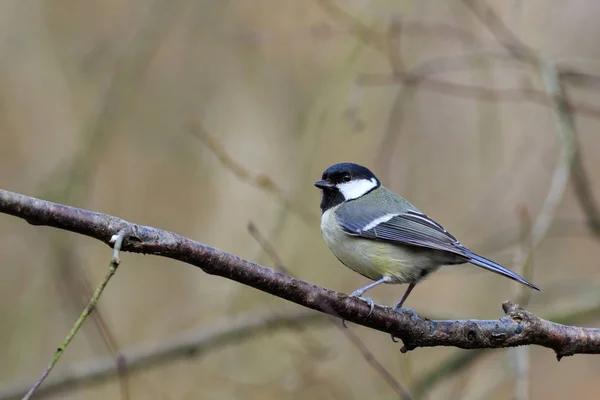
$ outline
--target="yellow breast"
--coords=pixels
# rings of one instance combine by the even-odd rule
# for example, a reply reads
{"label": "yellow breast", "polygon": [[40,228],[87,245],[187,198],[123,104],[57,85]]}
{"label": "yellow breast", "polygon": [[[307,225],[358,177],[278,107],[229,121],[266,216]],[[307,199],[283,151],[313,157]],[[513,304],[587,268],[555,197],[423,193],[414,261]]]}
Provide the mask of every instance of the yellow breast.
{"label": "yellow breast", "polygon": [[360,274],[373,280],[378,280],[385,276],[391,277],[394,283],[404,283],[416,281],[422,276],[420,262],[415,263],[413,251],[406,247],[386,242],[367,239],[349,235],[342,230],[335,219],[335,207],[324,213],[321,220],[321,232],[327,244],[336,257],[345,265]]}

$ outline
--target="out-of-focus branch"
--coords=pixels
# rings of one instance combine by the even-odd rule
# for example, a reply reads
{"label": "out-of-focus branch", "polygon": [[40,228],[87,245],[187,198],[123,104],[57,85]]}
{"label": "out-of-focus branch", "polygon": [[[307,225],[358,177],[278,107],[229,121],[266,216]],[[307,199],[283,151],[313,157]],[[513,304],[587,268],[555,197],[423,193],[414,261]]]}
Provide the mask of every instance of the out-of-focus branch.
{"label": "out-of-focus branch", "polygon": [[559,63],[559,68],[561,72],[561,77],[564,81],[569,83],[571,85],[592,90],[600,90],[600,76],[593,75],[577,71],[571,68],[566,66],[561,66]]}
{"label": "out-of-focus branch", "polygon": [[[488,29],[494,36],[497,42],[502,46],[516,59],[533,64],[537,64],[539,57],[534,49],[528,46],[513,32],[504,24],[499,16],[494,11],[492,7],[482,0],[463,0],[464,3],[473,13]],[[578,71],[570,65],[556,65],[561,77],[564,81],[577,86],[596,90],[600,89],[600,76],[598,76]]]}
{"label": "out-of-focus branch", "polygon": [[[413,72],[403,72],[400,74],[363,74],[358,80],[360,84],[373,86],[382,85],[400,84],[413,86],[418,84],[421,89],[458,97],[484,101],[523,102],[529,102],[540,105],[546,106],[550,106],[551,102],[543,92],[531,87],[509,88],[491,88],[483,86],[456,83]],[[573,101],[571,109],[577,114],[600,120],[600,108],[588,103]]]}
{"label": "out-of-focus branch", "polygon": [[402,353],[421,347],[449,346],[468,349],[513,347],[524,345],[538,345],[553,349],[559,358],[576,354],[600,354],[600,330],[563,325],[542,319],[511,302],[503,303],[505,315],[498,320],[432,320],[421,318],[411,310],[396,312],[387,307],[376,306],[371,315],[369,305],[358,299],[296,279],[225,252],[167,231],[151,227],[132,224],[117,217],[49,202],[6,191],[0,189],[0,212],[20,217],[34,225],[52,226],[94,238],[108,244],[113,236],[124,229],[135,232],[123,242],[122,251],[157,255],[185,262],[198,267],[208,274],[221,276],[309,308],[393,335],[404,342]]}
{"label": "out-of-focus branch", "polygon": [[436,366],[418,378],[410,387],[411,393],[418,399],[423,398],[425,393],[431,390],[436,385],[445,379],[454,376],[458,373],[461,372],[475,361],[481,358],[481,356],[486,353],[482,350],[473,350],[471,351],[462,351],[436,364]]}
{"label": "out-of-focus branch", "polygon": [[[533,257],[535,246],[541,242],[541,239],[533,237],[534,228],[528,211],[525,206],[520,206],[517,211],[521,227],[521,243],[518,247],[514,257],[513,268],[512,270],[522,275],[525,279],[532,280],[533,270]],[[523,346],[509,350],[508,356],[514,366],[513,370],[514,384],[514,400],[525,400],[529,399],[530,376],[529,372],[530,368],[530,351],[529,347]],[[531,293],[520,285],[514,287],[515,298],[519,298],[523,299],[523,304],[527,305],[531,297]],[[547,215],[540,213],[534,224],[540,224],[543,219],[548,218],[552,221],[555,217],[555,213]],[[543,237],[545,237],[550,225],[549,223],[543,233]],[[558,193],[562,199],[564,191]],[[549,201],[547,197],[546,202]]]}
{"label": "out-of-focus branch", "polygon": [[253,175],[245,168],[239,165],[229,154],[219,139],[207,132],[201,124],[197,120],[192,120],[189,124],[190,133],[201,141],[217,158],[223,166],[234,174],[239,180],[274,196],[286,207],[291,211],[295,213],[304,221],[318,221],[319,217],[309,210],[303,205],[293,201],[287,197],[284,191],[267,175]]}
{"label": "out-of-focus branch", "polygon": [[[398,84],[413,86],[418,84],[420,88],[449,95],[484,101],[501,101],[530,102],[546,106],[552,106],[552,102],[543,91],[528,87],[512,88],[491,88],[475,85],[460,84],[432,77],[426,71],[422,71],[422,66],[418,66],[410,71],[396,71],[392,74],[364,74],[359,79],[359,83],[366,85],[385,85]],[[365,43],[380,51],[384,56],[392,60],[389,53],[390,48],[385,39],[385,35],[379,33],[360,21],[330,0],[316,0],[322,9],[340,23],[350,26],[357,37]],[[582,102],[572,102],[572,110],[576,113],[600,120],[600,109],[594,105]],[[409,32],[416,29],[414,22],[402,22],[403,31]],[[575,77],[580,81],[584,80],[588,75],[568,70],[568,76]],[[455,28],[449,26],[439,27],[433,23],[431,30],[442,29],[455,32]],[[511,49],[519,54],[525,53],[524,49],[516,49],[513,43]],[[419,31],[424,31],[429,29],[426,24],[420,24]],[[443,72],[443,65],[436,67],[437,74]],[[462,38],[472,36],[460,30]],[[432,66],[430,61],[426,61],[424,65]],[[597,84],[600,85],[600,77]]]}
{"label": "out-of-focus branch", "polygon": [[593,196],[587,173],[584,167],[581,152],[577,138],[572,106],[565,88],[561,79],[561,75],[554,65],[547,61],[541,60],[540,65],[543,79],[549,96],[555,105],[559,137],[564,152],[568,152],[569,171],[575,190],[578,200],[588,220],[588,224],[592,232],[596,235],[600,235],[600,212],[597,204]]}
{"label": "out-of-focus branch", "polygon": [[[465,29],[442,22],[402,21],[402,27],[404,32],[411,35],[423,35],[434,36],[439,39],[455,39],[462,42],[474,45],[477,44],[481,45],[482,41],[477,35]],[[336,2],[331,0],[315,0],[318,6],[328,14],[332,16],[341,24],[347,28],[346,31],[357,36],[363,40],[368,44],[381,49],[385,48],[385,42],[379,32],[357,21],[355,17],[336,4]],[[328,31],[335,31],[332,27]]]}
{"label": "out-of-focus branch", "polygon": [[492,32],[499,44],[503,46],[508,51],[516,58],[522,58],[534,54],[533,50],[527,46],[510,30],[506,27],[502,21],[496,14],[491,7],[487,5],[484,1],[474,0],[462,0],[465,4],[481,21]]}
{"label": "out-of-focus branch", "polygon": [[[207,352],[223,347],[236,344],[255,338],[257,334],[271,333],[279,330],[293,328],[299,325],[319,324],[326,322],[326,316],[306,309],[298,309],[276,314],[247,315],[229,320],[202,330],[190,332],[158,343],[150,343],[122,350],[122,357],[127,366],[129,373],[140,371],[178,359],[202,356]],[[75,387],[100,383],[118,375],[118,367],[110,356],[91,361],[78,363],[69,368],[70,372],[48,379],[45,383],[36,393],[36,398],[53,395]],[[0,400],[12,400],[20,398],[27,391],[28,386],[24,384],[0,391]]]}
{"label": "out-of-focus branch", "polygon": [[600,210],[593,196],[587,173],[584,167],[581,152],[577,138],[573,114],[582,110],[580,105],[570,101],[563,82],[594,89],[600,88],[600,77],[578,71],[571,67],[555,65],[552,61],[543,59],[533,49],[526,45],[509,29],[504,24],[491,7],[484,0],[463,0],[468,7],[494,35],[496,39],[512,57],[521,62],[540,67],[542,76],[551,105],[557,109],[559,120],[559,132],[570,133],[571,149],[570,172],[576,195],[587,218],[590,229],[596,236],[600,235]]}
{"label": "out-of-focus branch", "polygon": [[[588,175],[583,163],[581,149],[577,135],[573,139],[573,151],[571,164],[571,179],[575,193],[582,209],[587,218],[587,224],[592,233],[597,236],[600,236],[600,211],[597,203],[594,197],[592,189]],[[570,116],[569,119],[575,133],[574,123],[572,115],[574,110],[569,97],[565,89],[563,89],[562,93],[566,114]]]}

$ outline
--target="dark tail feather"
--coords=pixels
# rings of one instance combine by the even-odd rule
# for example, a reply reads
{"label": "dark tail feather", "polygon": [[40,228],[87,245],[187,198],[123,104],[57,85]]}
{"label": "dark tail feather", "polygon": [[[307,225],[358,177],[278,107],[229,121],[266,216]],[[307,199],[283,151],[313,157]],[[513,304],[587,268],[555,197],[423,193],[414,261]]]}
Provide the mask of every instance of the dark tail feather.
{"label": "dark tail feather", "polygon": [[536,285],[530,282],[516,273],[506,268],[501,265],[478,255],[466,249],[466,255],[470,257],[469,262],[475,265],[486,269],[490,271],[504,276],[526,285],[541,292],[541,289]]}

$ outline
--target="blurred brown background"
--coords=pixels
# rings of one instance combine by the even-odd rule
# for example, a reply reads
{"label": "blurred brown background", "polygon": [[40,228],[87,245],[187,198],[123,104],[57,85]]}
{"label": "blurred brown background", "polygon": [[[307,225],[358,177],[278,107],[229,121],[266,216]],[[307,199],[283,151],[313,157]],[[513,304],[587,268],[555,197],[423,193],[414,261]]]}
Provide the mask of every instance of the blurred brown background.
{"label": "blurred brown background", "polygon": [[[0,186],[4,189],[115,215],[134,222],[167,229],[271,267],[272,263],[245,229],[251,219],[276,247],[287,267],[303,280],[348,293],[368,282],[341,265],[328,250],[319,233],[319,191],[311,185],[326,167],[341,160],[362,163],[373,169],[389,188],[408,198],[476,251],[514,268],[515,253],[524,249],[521,231],[528,226],[523,209],[535,223],[550,190],[557,165],[565,164],[556,113],[548,101],[539,69],[511,58],[473,8],[463,1],[299,1],[285,0],[187,1],[5,1],[0,2]],[[342,334],[329,323],[257,335],[250,340],[129,374],[127,380],[114,379],[52,395],[56,399],[309,399],[390,399],[399,397]],[[111,250],[95,241],[49,228],[34,227],[10,216],[0,216],[0,390],[21,382],[33,382],[73,324],[107,266]],[[234,316],[284,312],[298,307],[239,284],[205,274],[196,268],[157,257],[123,254],[123,264],[101,299],[97,316],[87,322],[51,375],[58,376],[81,364],[143,342],[160,345],[180,332],[205,329]],[[545,291],[532,294],[528,308],[542,316],[571,316],[570,322],[593,327],[600,324],[600,248],[570,183],[554,197],[559,204],[548,231],[533,252],[531,279]],[[599,73],[600,2],[577,0],[488,1],[496,14],[519,39],[551,61],[590,74]],[[444,268],[417,288],[405,305],[430,318],[500,318],[502,301],[519,296],[515,283],[470,266]],[[528,383],[531,399],[593,396],[600,388],[600,357],[574,356],[557,363],[552,350],[532,347],[520,355],[529,360]],[[457,373],[436,381],[422,397],[434,399],[503,399],[515,397],[514,354],[506,350],[491,350]],[[420,349],[403,356],[387,335],[350,325],[378,361],[406,388],[413,387],[427,372],[464,351],[444,348]],[[600,91],[592,84],[565,84],[574,108],[576,135],[592,192],[600,199],[599,146]],[[467,91],[438,90],[435,85],[394,82],[391,70],[431,73],[443,81],[486,88],[535,91],[538,97],[499,95],[495,98]],[[372,292],[377,303],[393,305],[406,288],[386,286]],[[255,183],[268,177],[283,194],[274,195]],[[206,131],[200,139],[190,131],[190,121],[198,121]],[[484,51],[494,53],[478,57],[451,57]]]}

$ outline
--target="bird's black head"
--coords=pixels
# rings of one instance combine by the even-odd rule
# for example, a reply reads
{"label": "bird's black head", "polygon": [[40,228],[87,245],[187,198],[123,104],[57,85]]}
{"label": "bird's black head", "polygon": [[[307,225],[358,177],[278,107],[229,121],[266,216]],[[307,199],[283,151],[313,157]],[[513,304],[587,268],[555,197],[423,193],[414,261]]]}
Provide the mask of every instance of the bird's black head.
{"label": "bird's black head", "polygon": [[339,163],[331,166],[324,171],[321,179],[314,184],[322,190],[321,208],[323,212],[343,202],[356,199],[366,194],[379,187],[380,183],[376,176],[366,167],[352,163]]}

